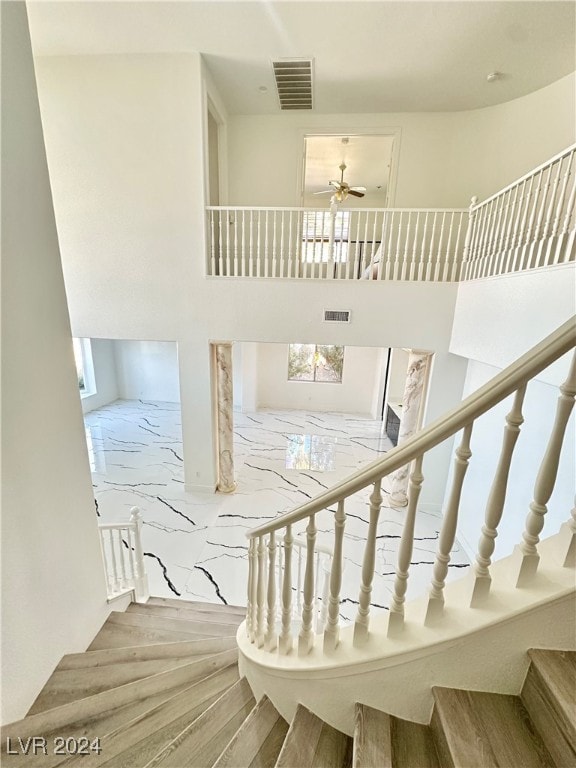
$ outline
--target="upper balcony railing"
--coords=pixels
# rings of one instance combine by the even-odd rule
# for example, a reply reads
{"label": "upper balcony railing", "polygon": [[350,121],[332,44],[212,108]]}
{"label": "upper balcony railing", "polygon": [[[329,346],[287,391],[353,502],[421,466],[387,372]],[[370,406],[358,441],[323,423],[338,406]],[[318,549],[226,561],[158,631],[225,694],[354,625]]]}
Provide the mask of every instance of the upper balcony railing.
{"label": "upper balcony railing", "polygon": [[220,277],[418,281],[450,282],[475,279],[574,261],[576,179],[575,170],[575,144],[480,204],[474,197],[470,209],[401,209],[341,208],[336,206],[326,209],[219,206],[207,207],[208,276]]}

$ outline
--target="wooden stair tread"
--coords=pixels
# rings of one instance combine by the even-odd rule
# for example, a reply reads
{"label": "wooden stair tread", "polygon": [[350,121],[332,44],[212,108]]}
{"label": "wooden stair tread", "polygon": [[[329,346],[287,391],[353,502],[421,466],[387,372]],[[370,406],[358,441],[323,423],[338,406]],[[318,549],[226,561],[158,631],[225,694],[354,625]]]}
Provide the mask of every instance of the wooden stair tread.
{"label": "wooden stair tread", "polygon": [[196,768],[210,768],[234,735],[255,704],[253,694],[246,680],[242,678],[197,718],[155,757],[146,764],[145,768],[161,765],[165,768],[181,768],[184,764]]}
{"label": "wooden stair tread", "polygon": [[503,766],[521,766],[525,768],[549,768],[553,763],[549,753],[532,723],[519,697],[509,695],[433,687],[436,717],[431,721],[437,737],[440,726],[442,730],[439,747],[440,758],[445,761],[444,747],[448,748],[454,765],[464,765],[468,768],[499,768]]}
{"label": "wooden stair tread", "polygon": [[211,603],[199,601],[192,601],[175,598],[171,598],[157,597],[153,596],[148,598],[148,602],[143,605],[150,606],[154,605],[159,606],[168,606],[178,608],[189,608],[194,610],[203,611],[210,613],[216,613],[222,610],[228,613],[235,613],[244,618],[246,613],[246,606],[229,605],[220,603]]}
{"label": "wooden stair tread", "polygon": [[160,629],[164,631],[172,631],[176,633],[199,634],[218,636],[230,636],[236,633],[239,622],[231,623],[203,620],[205,619],[195,620],[183,617],[165,617],[152,612],[144,613],[125,611],[127,612],[118,612],[112,611],[104,625],[118,625],[136,627],[141,627],[145,629]]}
{"label": "wooden stair tread", "polygon": [[143,765],[151,759],[170,741],[178,736],[186,727],[209,707],[239,679],[237,664],[219,670],[157,705],[147,710],[128,722],[123,722],[102,738],[102,755],[78,758],[78,764],[86,768],[107,764],[112,760],[112,765]]}
{"label": "wooden stair tread", "polygon": [[81,669],[95,667],[99,667],[126,662],[134,662],[177,657],[184,658],[216,653],[237,648],[236,636],[169,642],[87,651],[83,653],[64,655],[56,670]]}
{"label": "wooden stair tread", "polygon": [[353,756],[353,768],[392,768],[392,749],[390,716],[383,712],[363,704],[357,703],[355,709],[355,718]]}
{"label": "wooden stair tread", "polygon": [[194,661],[164,672],[160,673],[53,708],[30,716],[2,727],[2,744],[6,743],[6,736],[23,737],[41,735],[60,729],[66,730],[70,725],[98,716],[101,711],[114,709],[185,683],[189,685],[208,674],[237,662],[237,649],[216,654],[206,660]]}
{"label": "wooden stair tread", "polygon": [[226,748],[214,764],[213,768],[231,768],[235,766],[243,766],[243,768],[273,768],[288,730],[288,725],[278,712],[268,697],[264,696],[256,705],[245,720]]}
{"label": "wooden stair tread", "polygon": [[[218,630],[217,635],[211,627],[195,631],[189,626],[177,630],[164,628],[161,621],[154,627],[150,623],[138,625],[138,618],[134,619],[137,614],[131,614],[132,623],[107,620],[90,645],[88,651],[152,644],[208,639],[218,636],[235,638],[237,628],[231,625],[227,631]],[[222,628],[229,625],[218,625]],[[186,621],[181,623],[186,625]]]}
{"label": "wooden stair tread", "polygon": [[200,656],[118,663],[109,665],[105,667],[90,667],[81,669],[61,670],[55,670],[34,702],[28,713],[30,715],[105,691],[185,664],[193,661],[198,662],[211,658],[214,654],[205,654]]}
{"label": "wooden stair tread", "polygon": [[532,721],[543,738],[556,765],[576,765],[576,653],[572,652],[534,649],[528,652],[531,662],[521,693],[521,698],[529,714]]}
{"label": "wooden stair tread", "polygon": [[287,734],[276,764],[276,768],[336,768],[343,768],[351,764],[352,756],[352,740],[345,734],[333,728],[315,715],[302,705],[298,705],[296,713]]}
{"label": "wooden stair tread", "polygon": [[151,604],[130,604],[126,610],[126,614],[135,613],[145,615],[163,616],[167,618],[177,618],[199,622],[200,621],[209,624],[213,623],[226,624],[237,626],[245,619],[245,613],[240,614],[235,612],[216,609],[212,610],[199,609],[186,606],[179,607]]}

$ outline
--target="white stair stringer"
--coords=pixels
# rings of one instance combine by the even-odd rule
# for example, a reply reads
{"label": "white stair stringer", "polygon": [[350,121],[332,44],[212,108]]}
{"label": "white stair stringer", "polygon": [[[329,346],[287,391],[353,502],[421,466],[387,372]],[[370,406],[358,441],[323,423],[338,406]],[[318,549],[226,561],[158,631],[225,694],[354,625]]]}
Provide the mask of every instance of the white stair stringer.
{"label": "white stair stringer", "polygon": [[561,566],[562,535],[557,534],[539,543],[540,569],[532,587],[517,589],[513,581],[514,555],[496,562],[492,566],[492,592],[481,608],[469,608],[473,585],[473,573],[446,585],[443,621],[429,627],[423,624],[428,596],[405,604],[406,625],[399,636],[387,637],[388,615],[372,616],[369,640],[360,647],[353,647],[353,626],[341,629],[339,646],[329,654],[323,654],[321,636],[307,656],[273,654],[251,643],[242,625],[237,633],[240,673],[247,677],[257,698],[266,693],[282,716],[291,722],[298,702],[349,736],[354,731],[349,709],[351,699],[407,720],[429,723],[434,701],[431,686],[465,688],[518,695],[528,666],[526,648],[535,647],[576,650],[575,568]]}

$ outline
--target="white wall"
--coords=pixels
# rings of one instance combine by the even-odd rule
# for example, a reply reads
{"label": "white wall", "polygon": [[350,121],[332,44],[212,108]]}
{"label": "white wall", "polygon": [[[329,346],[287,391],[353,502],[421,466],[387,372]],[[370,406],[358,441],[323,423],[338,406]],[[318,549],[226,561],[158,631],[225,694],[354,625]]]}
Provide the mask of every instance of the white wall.
{"label": "white wall", "polygon": [[170,402],[180,402],[178,359],[177,343],[172,342],[123,340],[112,341],[118,381],[118,398],[133,400],[152,400]]}
{"label": "white wall", "polygon": [[[572,263],[553,267],[463,283],[459,288],[455,311],[450,351],[456,354],[502,368],[508,365],[576,314],[576,266]],[[541,375],[542,380],[558,384],[567,369],[556,365]]]}
{"label": "white wall", "polygon": [[232,116],[229,129],[230,183],[230,203],[240,205],[299,205],[303,141],[305,132],[337,131],[341,134],[366,131],[383,133],[392,128],[400,130],[400,148],[397,185],[394,207],[467,207],[472,196],[487,197],[575,141],[575,78],[573,74],[534,93],[507,103],[479,110],[453,113],[409,113],[330,115],[296,113],[260,116]]}
{"label": "white wall", "polygon": [[[510,554],[514,546],[520,541],[529,507],[533,497],[535,481],[553,425],[559,392],[558,388],[540,380],[534,380],[528,386],[523,408],[524,420],[516,446],[510,473],[506,504],[497,539],[494,559]],[[493,478],[498,461],[506,416],[512,405],[512,395],[474,423],[471,445],[472,455],[465,481],[461,501],[458,538],[468,551],[476,551],[489,490],[485,480]],[[573,412],[565,439],[555,488],[549,501],[542,538],[556,533],[560,525],[568,519],[573,504],[576,487],[576,470],[574,418]],[[498,373],[501,369],[470,360],[463,396],[469,395]]]}
{"label": "white wall", "polygon": [[345,349],[342,383],[287,381],[289,344],[258,344],[258,406],[264,408],[329,412],[357,413],[375,418],[378,410],[377,398],[380,387],[382,349],[348,346]]}
{"label": "white wall", "polygon": [[62,272],[39,112],[25,3],[0,4],[2,49],[2,543],[2,722],[9,722],[23,717],[63,654],[84,651],[105,619],[108,610],[92,488]]}
{"label": "white wall", "polygon": [[95,387],[96,391],[92,394],[82,396],[81,400],[83,413],[86,413],[115,401],[119,396],[114,349],[114,342],[106,339],[90,339],[92,355]]}

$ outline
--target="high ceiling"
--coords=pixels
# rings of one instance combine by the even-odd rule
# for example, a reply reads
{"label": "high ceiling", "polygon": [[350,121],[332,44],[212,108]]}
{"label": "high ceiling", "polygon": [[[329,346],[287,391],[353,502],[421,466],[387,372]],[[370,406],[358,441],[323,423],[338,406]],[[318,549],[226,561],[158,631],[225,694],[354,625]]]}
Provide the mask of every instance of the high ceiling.
{"label": "high ceiling", "polygon": [[[204,55],[217,86],[231,114],[279,114],[271,60],[288,57],[312,57],[314,61],[314,111],[322,113],[347,113],[467,110],[504,102],[545,86],[575,70],[575,2],[525,2],[518,0],[503,2],[456,0],[445,2],[334,0],[194,1],[171,2],[79,0],[68,1],[34,0],[27,2],[35,56],[199,51]],[[494,82],[486,81],[490,72],[502,73]]]}

